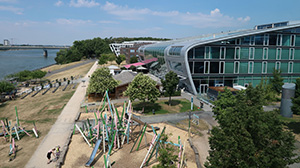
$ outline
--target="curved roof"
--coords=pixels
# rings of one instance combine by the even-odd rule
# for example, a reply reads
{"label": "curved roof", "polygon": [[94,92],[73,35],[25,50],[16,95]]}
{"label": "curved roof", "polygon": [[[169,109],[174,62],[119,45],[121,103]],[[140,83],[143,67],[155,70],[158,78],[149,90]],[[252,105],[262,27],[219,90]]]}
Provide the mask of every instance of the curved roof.
{"label": "curved roof", "polygon": [[198,36],[183,38],[154,44],[142,46],[141,50],[142,49],[145,49],[150,48],[164,46],[167,48],[166,46],[183,46],[187,48],[191,46],[197,45],[201,45],[214,42],[235,38],[246,36],[253,35],[275,31],[293,28],[298,27],[300,27],[300,23],[298,22],[289,22],[288,21],[289,25],[278,27],[262,29],[253,29],[241,30],[225,32],[215,34],[211,34]]}

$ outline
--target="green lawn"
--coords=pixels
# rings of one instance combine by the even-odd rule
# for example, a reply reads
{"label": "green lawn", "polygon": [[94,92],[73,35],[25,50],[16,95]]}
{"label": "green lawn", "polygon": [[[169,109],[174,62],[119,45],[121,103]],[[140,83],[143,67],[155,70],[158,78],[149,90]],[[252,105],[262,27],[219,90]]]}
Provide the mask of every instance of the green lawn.
{"label": "green lawn", "polygon": [[[191,106],[191,102],[185,99],[175,99],[177,100],[172,100],[171,106],[168,105],[168,100],[159,100],[154,103],[146,102],[145,103],[141,102],[133,102],[133,109],[136,111],[141,111],[144,107],[144,114],[149,115],[151,114],[152,116],[152,111],[154,108],[155,114],[159,114],[176,113],[185,112],[190,111]],[[194,105],[193,107],[193,111],[199,110],[198,109],[198,107]]]}

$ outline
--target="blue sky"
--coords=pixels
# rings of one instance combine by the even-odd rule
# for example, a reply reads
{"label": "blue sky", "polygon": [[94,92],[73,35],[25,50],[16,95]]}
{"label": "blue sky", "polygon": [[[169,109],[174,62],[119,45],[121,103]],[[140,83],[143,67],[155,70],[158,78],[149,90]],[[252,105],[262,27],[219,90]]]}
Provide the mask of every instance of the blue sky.
{"label": "blue sky", "polygon": [[76,40],[90,39],[96,37],[149,37],[178,38],[213,33],[217,33],[223,31],[252,28],[257,24],[293,20],[300,20],[299,0],[228,0],[184,0],[180,1],[176,0],[113,0],[109,1],[99,0],[0,0],[0,44],[3,39],[8,39],[15,44],[45,44],[70,45]]}

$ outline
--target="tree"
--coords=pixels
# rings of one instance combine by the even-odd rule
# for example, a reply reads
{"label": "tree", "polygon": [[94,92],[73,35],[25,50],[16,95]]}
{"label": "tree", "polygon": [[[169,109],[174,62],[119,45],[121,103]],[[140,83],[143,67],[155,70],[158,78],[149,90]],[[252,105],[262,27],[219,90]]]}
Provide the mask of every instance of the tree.
{"label": "tree", "polygon": [[126,59],[125,55],[122,54],[117,57],[116,58],[116,62],[119,66],[125,59],[126,61]]}
{"label": "tree", "polygon": [[155,102],[158,98],[160,94],[159,90],[156,87],[156,82],[153,80],[148,76],[141,73],[139,73],[133,80],[129,85],[127,89],[124,93],[125,96],[129,96],[131,101],[133,101],[136,99],[138,99],[144,102],[146,101],[146,99],[151,102]]}
{"label": "tree", "polygon": [[175,93],[177,85],[178,85],[179,81],[179,79],[176,73],[172,71],[169,71],[165,76],[165,80],[162,79],[161,81],[163,86],[163,90],[166,92],[169,97],[169,107],[171,104],[171,96]]}
{"label": "tree", "polygon": [[136,56],[132,56],[130,59],[130,63],[134,63],[138,62],[138,60]]}
{"label": "tree", "polygon": [[295,95],[293,99],[292,97],[292,104],[293,104],[291,108],[291,109],[293,112],[293,114],[295,114],[299,115],[300,113],[300,78],[297,78],[296,80],[296,84],[295,82],[296,86]]}
{"label": "tree", "polygon": [[273,71],[273,75],[271,79],[270,77],[270,83],[272,87],[273,90],[276,91],[277,94],[279,95],[281,91],[283,83],[283,79],[284,80],[281,76],[281,71],[279,70],[274,69]]}
{"label": "tree", "polygon": [[12,84],[6,81],[0,81],[0,94],[1,96],[3,92],[10,92],[14,90],[15,88],[16,87]]}
{"label": "tree", "polygon": [[164,134],[162,134],[160,140],[161,138],[160,147],[158,151],[159,155],[158,160],[159,160],[159,164],[153,167],[156,168],[176,168],[176,165],[174,164],[177,160],[178,158],[178,154],[175,152],[177,151],[175,147],[174,149],[174,146],[168,143],[164,143],[168,141],[168,135]]}
{"label": "tree", "polygon": [[97,69],[92,75],[90,79],[89,85],[87,91],[90,95],[90,93],[93,93],[98,94],[96,93],[104,94],[107,89],[108,89],[111,91],[116,87],[118,86],[119,82],[114,79],[110,73],[109,69],[107,68],[99,68],[101,69]]}
{"label": "tree", "polygon": [[275,112],[264,112],[263,110],[261,101],[263,96],[259,93],[259,89],[249,86],[247,90],[238,92],[236,96],[232,96],[230,92],[226,91],[220,94],[220,96],[215,104],[214,112],[216,108],[218,113],[216,116],[219,126],[214,127],[211,132],[211,137],[209,138],[210,148],[208,160],[204,165],[208,168],[224,168],[239,167],[243,168],[256,167],[271,167],[280,168],[296,162],[300,158],[295,158],[296,155],[292,153],[295,149],[294,145],[295,141],[294,137],[290,131],[283,129],[283,126]]}

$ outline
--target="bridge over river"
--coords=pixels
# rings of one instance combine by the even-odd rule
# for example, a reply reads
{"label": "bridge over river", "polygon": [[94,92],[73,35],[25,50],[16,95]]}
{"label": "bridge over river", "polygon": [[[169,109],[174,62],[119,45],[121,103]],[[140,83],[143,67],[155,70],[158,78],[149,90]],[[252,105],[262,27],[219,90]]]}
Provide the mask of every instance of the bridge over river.
{"label": "bridge over river", "polygon": [[19,50],[34,49],[45,49],[43,50],[52,49],[66,49],[71,47],[69,46],[63,46],[47,45],[10,45],[8,46],[0,46],[0,50]]}

